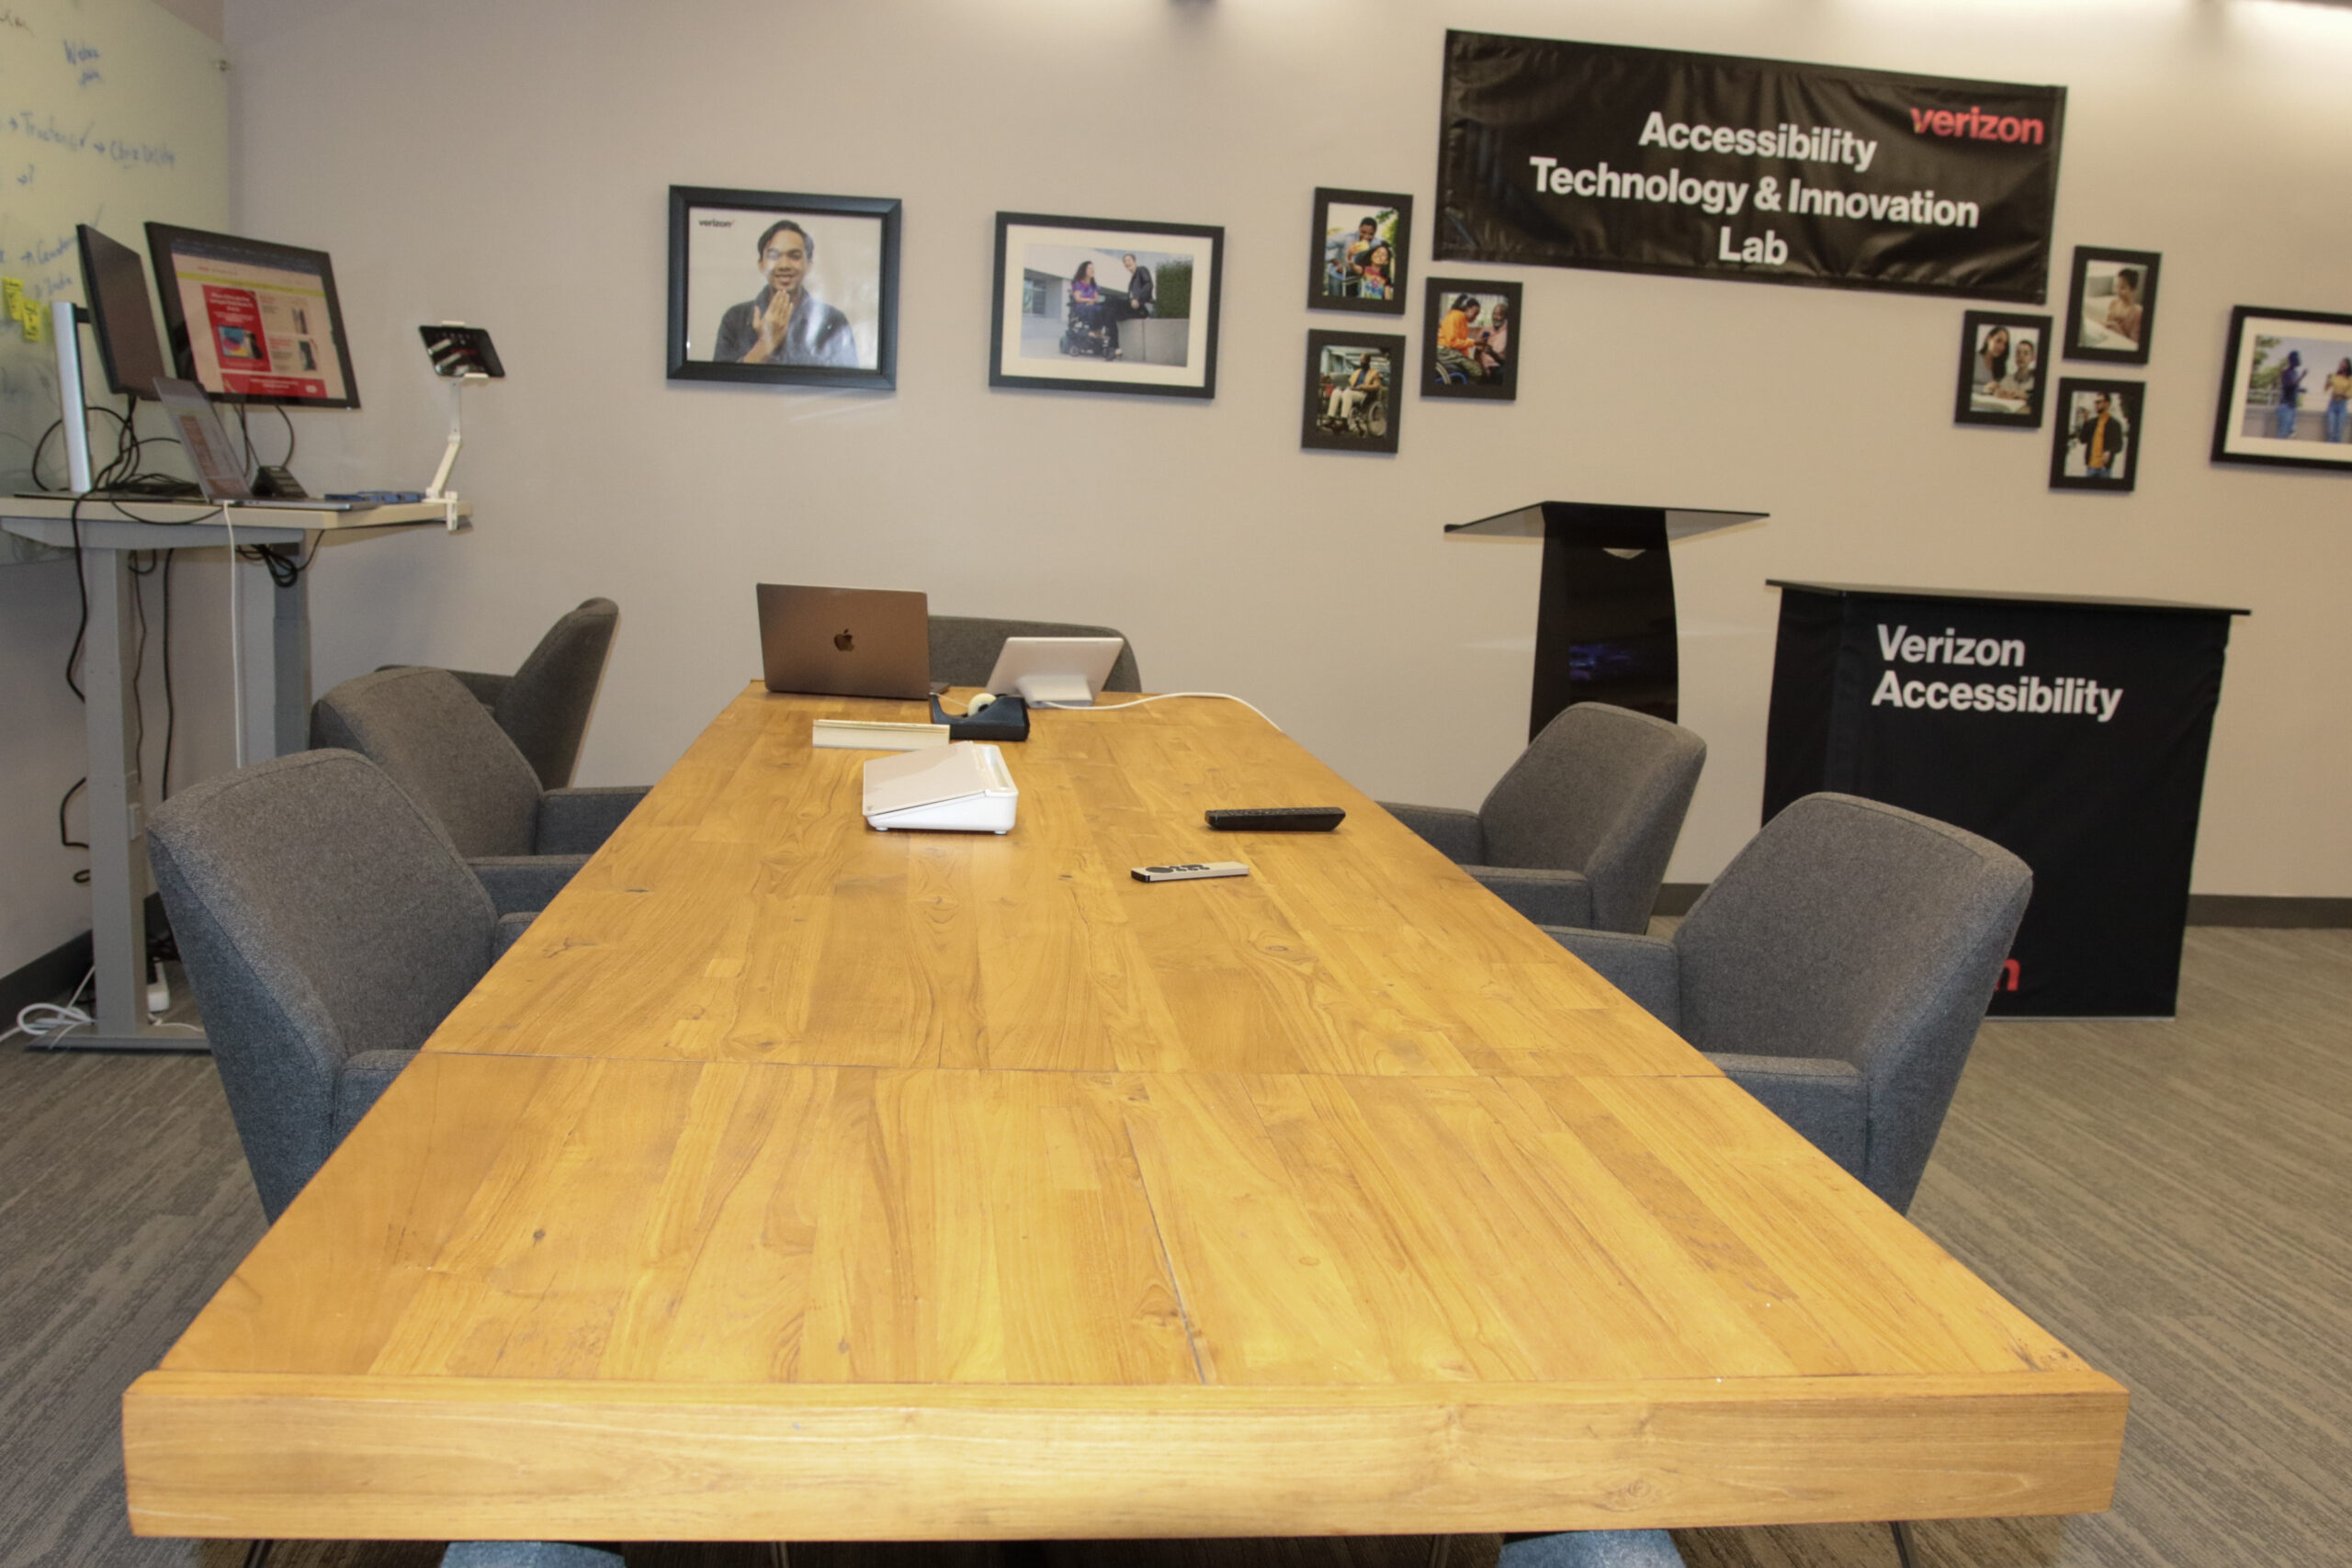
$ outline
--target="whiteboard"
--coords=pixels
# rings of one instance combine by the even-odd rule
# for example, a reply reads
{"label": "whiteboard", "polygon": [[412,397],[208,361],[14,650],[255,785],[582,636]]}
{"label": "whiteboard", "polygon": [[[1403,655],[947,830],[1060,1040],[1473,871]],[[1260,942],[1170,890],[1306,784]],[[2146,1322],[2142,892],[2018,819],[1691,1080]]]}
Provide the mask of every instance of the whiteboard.
{"label": "whiteboard", "polygon": [[[220,44],[149,0],[0,0],[0,276],[15,278],[37,302],[85,301],[74,228],[85,221],[145,256],[144,222],[152,220],[217,231],[228,228],[227,86]],[[0,495],[28,488],[34,444],[58,415],[53,340],[28,344],[16,321],[0,317]],[[91,334],[85,333],[85,380],[96,401],[105,391]],[[52,438],[41,472],[52,485],[63,482],[61,444]],[[94,417],[94,452],[111,453],[110,421]]]}

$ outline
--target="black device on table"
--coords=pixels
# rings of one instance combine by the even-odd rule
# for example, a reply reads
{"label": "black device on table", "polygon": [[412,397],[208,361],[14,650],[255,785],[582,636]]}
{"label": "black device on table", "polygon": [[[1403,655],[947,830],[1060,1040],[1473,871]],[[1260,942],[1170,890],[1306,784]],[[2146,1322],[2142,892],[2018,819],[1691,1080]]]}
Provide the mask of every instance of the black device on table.
{"label": "black device on table", "polygon": [[1345,818],[1345,810],[1338,807],[1261,807],[1258,808],[1219,808],[1204,811],[1205,821],[1214,829],[1225,831],[1328,831],[1336,828]]}

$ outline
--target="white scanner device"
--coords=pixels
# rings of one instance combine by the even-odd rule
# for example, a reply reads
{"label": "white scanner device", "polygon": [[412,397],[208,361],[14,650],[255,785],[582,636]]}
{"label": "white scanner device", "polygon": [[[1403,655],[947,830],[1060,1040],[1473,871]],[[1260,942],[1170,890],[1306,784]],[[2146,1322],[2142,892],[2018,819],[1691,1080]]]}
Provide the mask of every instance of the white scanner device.
{"label": "white scanner device", "polygon": [[869,827],[876,830],[918,829],[1007,833],[1014,826],[1019,793],[997,745],[963,741],[869,760],[864,766],[863,811]]}

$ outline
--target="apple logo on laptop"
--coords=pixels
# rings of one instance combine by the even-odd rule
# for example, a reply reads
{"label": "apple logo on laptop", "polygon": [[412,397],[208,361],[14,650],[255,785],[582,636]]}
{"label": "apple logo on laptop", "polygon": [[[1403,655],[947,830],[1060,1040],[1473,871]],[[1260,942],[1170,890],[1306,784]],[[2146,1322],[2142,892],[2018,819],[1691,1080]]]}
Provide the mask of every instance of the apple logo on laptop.
{"label": "apple logo on laptop", "polygon": [[854,650],[854,638],[851,631],[846,628],[835,636],[832,640],[837,649],[845,652]]}

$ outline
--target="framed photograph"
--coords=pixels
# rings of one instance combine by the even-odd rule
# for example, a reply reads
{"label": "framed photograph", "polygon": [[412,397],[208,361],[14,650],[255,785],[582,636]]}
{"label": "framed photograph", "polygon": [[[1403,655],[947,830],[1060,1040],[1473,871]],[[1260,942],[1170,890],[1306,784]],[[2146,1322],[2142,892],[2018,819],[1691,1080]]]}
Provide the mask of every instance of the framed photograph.
{"label": "framed photograph", "polygon": [[2352,470],[2352,316],[2242,306],[2233,309],[2211,457],[2216,461]]}
{"label": "framed photograph", "polygon": [[2160,254],[2085,247],[2075,249],[2064,352],[2068,358],[2135,365],[2146,365],[2154,324]]}
{"label": "framed photograph", "polygon": [[1956,423],[2038,430],[2042,423],[2052,317],[1985,311],[1966,312],[1960,345],[1960,367],[1953,417]]}
{"label": "framed photograph", "polygon": [[1407,341],[1400,335],[1317,330],[1309,332],[1304,381],[1302,447],[1312,449],[1395,454],[1398,449],[1401,399],[1396,395]]}
{"label": "framed photograph", "polygon": [[2065,378],[2059,384],[2049,484],[2051,488],[2128,492],[2135,489],[2137,459],[2143,436],[2143,382]]}
{"label": "framed photograph", "polygon": [[1315,191],[1306,304],[1308,309],[1402,315],[1406,308],[1406,269],[1410,240],[1411,196],[1319,187]]}
{"label": "framed photograph", "polygon": [[671,189],[667,378],[673,379],[813,384],[884,389],[894,388],[901,203],[896,198],[854,197],[673,186]]}
{"label": "framed photograph", "polygon": [[1075,389],[1208,399],[1215,396],[1216,344],[1224,229],[1219,227],[999,212],[996,226],[989,384],[993,387]]}
{"label": "framed photograph", "polygon": [[1515,400],[1519,355],[1522,284],[1487,279],[1432,277],[1427,280],[1421,349],[1421,393],[1428,397],[1500,400]]}

